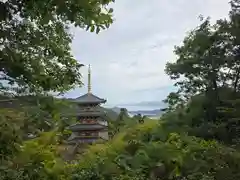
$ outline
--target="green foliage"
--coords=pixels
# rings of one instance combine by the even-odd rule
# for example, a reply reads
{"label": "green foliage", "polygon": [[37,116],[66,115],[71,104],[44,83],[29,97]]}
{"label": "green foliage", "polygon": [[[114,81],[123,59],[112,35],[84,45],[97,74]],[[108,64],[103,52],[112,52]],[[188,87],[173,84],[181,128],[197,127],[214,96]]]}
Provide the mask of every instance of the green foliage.
{"label": "green foliage", "polygon": [[[21,180],[28,179],[58,179],[64,172],[64,163],[57,152],[57,148],[59,140],[59,132],[52,131],[60,124],[56,122],[53,119],[57,120],[54,114],[54,110],[58,109],[59,107],[57,103],[53,103],[53,99],[51,97],[43,98],[37,98],[39,105],[36,104],[36,97],[27,97],[28,101],[24,100],[24,97],[14,99],[10,107],[1,109],[0,126],[1,133],[0,144],[1,144],[0,151],[1,156],[0,179],[17,179]],[[46,121],[52,122],[52,124],[46,128]],[[47,133],[42,133],[45,131],[51,131]],[[47,105],[46,109],[43,108]],[[52,109],[48,106],[52,106]],[[32,138],[35,139],[28,140]]]}
{"label": "green foliage", "polygon": [[13,111],[5,111],[1,110],[0,115],[0,155],[1,163],[4,163],[1,161],[6,161],[10,158],[14,157],[15,153],[16,153],[19,151],[21,143],[21,133],[20,129],[23,124],[22,113],[18,113]]}
{"label": "green foliage", "polygon": [[127,109],[123,108],[122,107],[119,114],[116,119],[117,120],[109,120],[109,126],[110,136],[112,137],[119,132],[123,131],[127,128],[133,127],[134,126],[139,123],[143,123],[147,118],[144,116],[142,117],[141,115],[132,117],[131,118],[128,114]]}
{"label": "green foliage", "polygon": [[174,128],[179,130],[183,129],[193,135],[207,139],[215,139],[230,145],[239,145],[239,135],[240,129],[239,116],[240,118],[238,100],[240,97],[240,79],[239,38],[240,32],[239,23],[240,19],[239,12],[239,1],[232,1],[231,6],[232,8],[229,15],[229,20],[218,20],[215,24],[211,24],[209,18],[205,20],[195,29],[188,34],[184,40],[183,45],[175,47],[175,54],[178,56],[176,62],[166,64],[166,72],[172,79],[176,80],[175,86],[178,86],[178,91],[169,95],[165,102],[169,104],[168,112],[163,119],[174,122],[167,122],[167,124],[173,128],[175,122],[182,126]]}
{"label": "green foliage", "polygon": [[0,56],[1,61],[0,66],[0,70],[1,74],[0,78],[1,82],[0,87],[0,91],[9,90],[9,86],[5,84],[6,80],[10,85],[16,84],[18,93],[23,92],[29,93],[47,91],[64,92],[72,88],[77,85],[81,85],[80,67],[82,66],[71,54],[70,44],[72,40],[72,36],[69,29],[72,24],[75,26],[98,33],[102,29],[108,28],[113,21],[112,16],[113,10],[107,6],[114,0],[104,0],[106,1],[97,0],[93,1],[89,0],[74,1],[76,0],[63,1],[51,0],[52,1],[44,0],[29,1],[25,0],[9,0],[5,2],[0,2],[1,15],[0,16],[0,28],[1,34],[0,41],[1,45]]}
{"label": "green foliage", "polygon": [[144,122],[147,118],[148,117],[144,115],[143,117],[141,114],[138,114],[133,116],[133,121],[136,122],[140,123],[144,123]]}
{"label": "green foliage", "polygon": [[[0,172],[1,176],[0,179],[7,180],[14,179],[24,180],[27,179],[58,179],[64,172],[64,163],[61,159],[56,152],[56,140],[53,140],[57,137],[55,133],[44,134],[37,138],[33,140],[26,141],[22,143],[21,148],[18,148],[18,151],[12,156],[8,156],[8,161],[2,162]],[[9,149],[9,145],[6,145]]]}
{"label": "green foliage", "polygon": [[240,154],[235,150],[221,145],[216,142],[203,140],[182,134],[172,133],[167,132],[161,125],[158,125],[156,121],[148,121],[146,123],[133,127],[118,135],[111,141],[104,145],[96,145],[92,147],[82,156],[80,158],[79,162],[69,168],[69,174],[72,174],[80,180],[89,179],[93,178],[97,180],[103,179],[107,179],[111,180],[116,179],[152,179],[182,179],[197,180],[201,179],[203,180],[207,179],[223,180],[227,179],[232,180],[238,179],[240,175],[238,171],[240,166],[239,162]]}
{"label": "green foliage", "polygon": [[[13,111],[18,114],[21,112],[21,123],[22,121],[21,129],[23,133],[23,139],[27,139],[29,135],[33,136],[34,137],[38,135],[39,133],[48,131],[52,130],[57,126],[59,130],[59,131],[63,131],[65,126],[69,124],[65,124],[66,118],[60,116],[60,113],[62,109],[64,109],[68,107],[68,103],[59,99],[54,98],[51,96],[17,96],[13,98],[9,99],[5,96],[3,100],[5,101],[0,104],[4,112]],[[8,104],[7,107],[6,106],[5,108],[6,104]]]}
{"label": "green foliage", "polygon": [[[154,180],[158,179],[167,180],[179,179],[184,180],[235,180],[240,179],[240,153],[238,147],[240,140],[240,125],[239,121],[240,113],[240,100],[239,22],[240,18],[239,13],[240,1],[234,0],[231,3],[232,8],[229,15],[229,20],[219,20],[212,25],[209,19],[205,20],[184,39],[183,45],[176,47],[175,52],[178,58],[176,62],[168,63],[166,67],[166,73],[175,80],[178,91],[170,94],[165,101],[170,105],[160,121],[150,120],[140,115],[130,118],[126,109],[122,109],[115,121],[108,117],[111,132],[113,136],[111,140],[103,144],[96,144],[91,146],[73,162],[65,163],[57,151],[65,145],[59,144],[68,136],[69,132],[66,128],[70,122],[66,113],[75,113],[76,104],[69,102],[48,97],[42,97],[24,96],[20,97],[21,106],[2,110],[0,118],[0,152],[1,158],[0,179],[5,180],[18,179],[23,180],[27,179],[102,180]],[[62,3],[56,1],[44,2],[23,1],[8,1],[0,4],[2,10],[1,25],[3,35],[3,49],[1,49],[1,57],[0,70],[10,82],[14,82],[28,91],[65,91],[77,84],[81,84],[79,70],[80,65],[73,59],[69,51],[69,45],[71,38],[67,28],[69,22],[92,31],[99,32],[100,28],[108,27],[112,21],[111,17],[112,9],[102,11],[112,1],[69,1]],[[34,139],[23,138],[30,133],[35,135]],[[11,27],[12,35],[7,33]],[[21,19],[15,18],[18,13]],[[27,99],[26,103],[22,104]]]}

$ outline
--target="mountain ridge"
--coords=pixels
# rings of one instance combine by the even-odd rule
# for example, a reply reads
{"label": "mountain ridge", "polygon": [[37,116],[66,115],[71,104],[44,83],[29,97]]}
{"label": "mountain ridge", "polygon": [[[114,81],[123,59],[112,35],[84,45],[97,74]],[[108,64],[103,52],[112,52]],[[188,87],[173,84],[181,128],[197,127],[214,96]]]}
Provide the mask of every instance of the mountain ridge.
{"label": "mountain ridge", "polygon": [[[163,113],[161,109],[153,109],[151,110],[139,110],[129,111],[128,109],[128,113],[133,116],[139,114],[144,115],[150,117],[160,117],[162,114]],[[114,108],[108,108],[110,109],[118,114],[120,113],[121,108],[117,107],[112,107]]]}

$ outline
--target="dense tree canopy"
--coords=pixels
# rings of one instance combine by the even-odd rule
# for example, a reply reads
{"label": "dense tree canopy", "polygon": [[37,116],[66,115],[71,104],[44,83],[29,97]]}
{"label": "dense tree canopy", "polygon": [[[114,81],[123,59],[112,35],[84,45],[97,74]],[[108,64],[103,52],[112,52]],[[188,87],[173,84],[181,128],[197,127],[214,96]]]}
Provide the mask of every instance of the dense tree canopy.
{"label": "dense tree canopy", "polygon": [[[240,29],[239,25],[240,19],[239,9],[240,1],[231,1],[231,10],[229,14],[229,19],[220,19],[214,24],[211,23],[209,18],[203,21],[197,28],[190,32],[184,40],[183,45],[175,47],[175,53],[178,57],[176,62],[168,63],[166,67],[166,72],[172,79],[176,80],[176,86],[179,87],[178,92],[170,94],[166,101],[170,106],[169,110],[174,111],[180,107],[180,113],[178,119],[191,119],[191,120],[189,125],[198,129],[198,133],[201,137],[217,139],[231,144],[239,141],[240,124],[239,119],[240,77],[240,41],[239,37],[240,33]],[[208,132],[203,133],[205,128]]]}
{"label": "dense tree canopy", "polygon": [[[110,140],[104,143],[97,143],[88,147],[74,157],[74,161],[69,162],[63,161],[62,150],[68,150],[69,146],[64,142],[70,134],[66,127],[72,122],[70,118],[60,115],[66,111],[71,114],[76,104],[57,99],[51,97],[25,96],[18,97],[18,106],[11,106],[6,109],[7,104],[0,105],[0,180],[54,179],[69,180],[178,180],[235,180],[240,179],[240,60],[240,0],[232,0],[228,19],[221,19],[212,24],[209,18],[203,20],[199,26],[188,34],[181,45],[176,47],[175,52],[177,60],[166,65],[166,73],[175,81],[179,91],[170,93],[166,100],[169,106],[159,121],[149,119],[141,114],[131,117],[123,107],[118,115],[108,116]],[[112,22],[111,15],[112,10],[104,11],[103,9],[110,1],[89,0],[60,2],[54,1],[18,1],[10,0],[0,4],[1,12],[5,12],[1,18],[1,37],[2,43],[0,67],[2,72],[2,77],[35,92],[39,91],[64,91],[80,83],[79,65],[70,54],[69,45],[71,38],[67,27],[72,24],[98,32],[100,28],[107,27]],[[32,138],[25,138],[30,134],[35,136]],[[13,27],[13,32],[7,31]]]}
{"label": "dense tree canopy", "polygon": [[188,100],[191,96],[202,92],[206,93],[214,98],[219,98],[219,89],[225,87],[231,88],[234,92],[238,92],[240,89],[240,83],[239,78],[240,78],[239,33],[239,24],[240,18],[238,1],[232,1],[232,10],[229,16],[231,20],[219,20],[214,24],[212,25],[209,18],[205,20],[202,24],[192,31],[189,34],[184,40],[182,46],[177,46],[175,49],[175,53],[178,58],[176,62],[167,64],[166,69],[166,73],[173,79],[178,80],[176,86],[180,87],[179,92],[183,94],[183,99]]}
{"label": "dense tree canopy", "polygon": [[80,73],[79,69],[82,65],[72,56],[70,49],[70,45],[72,38],[69,28],[72,25],[97,33],[102,29],[108,28],[112,21],[112,9],[107,7],[114,0],[83,0],[79,1],[71,0],[64,1],[50,0],[38,0],[34,1],[22,0],[7,0],[0,2],[0,81],[0,86],[1,90],[8,87],[6,83],[14,84],[28,92],[37,91],[52,91],[63,92],[77,85],[81,85]]}

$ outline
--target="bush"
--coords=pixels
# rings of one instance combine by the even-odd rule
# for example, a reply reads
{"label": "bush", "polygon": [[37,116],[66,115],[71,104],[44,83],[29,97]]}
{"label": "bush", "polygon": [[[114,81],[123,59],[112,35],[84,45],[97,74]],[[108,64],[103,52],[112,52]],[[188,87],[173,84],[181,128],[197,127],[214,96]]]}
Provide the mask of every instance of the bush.
{"label": "bush", "polygon": [[178,179],[201,180],[209,179],[222,180],[235,180],[240,178],[240,173],[238,172],[240,168],[240,154],[235,150],[224,146],[214,141],[207,141],[194,137],[188,136],[184,134],[170,133],[164,130],[161,125],[157,125],[155,121],[150,121],[144,124],[138,125],[134,128],[129,129],[124,133],[119,134],[109,143],[102,145],[96,145],[90,148],[88,152],[81,157],[78,163],[71,167],[70,174],[77,174],[79,180],[89,179],[93,178],[97,180],[106,179],[112,180],[117,179],[154,179],[161,178],[166,180],[180,178]]}
{"label": "bush", "polygon": [[[16,179],[20,180],[35,179],[59,179],[64,172],[64,163],[59,156],[56,151],[58,144],[58,137],[55,132],[41,133],[43,129],[38,125],[45,120],[43,115],[38,120],[40,121],[33,121],[32,117],[22,109],[4,108],[0,112],[0,176],[0,180],[7,180]],[[39,137],[33,139],[29,138],[29,132],[35,135],[36,130]],[[40,112],[38,111],[32,113],[36,115]]]}

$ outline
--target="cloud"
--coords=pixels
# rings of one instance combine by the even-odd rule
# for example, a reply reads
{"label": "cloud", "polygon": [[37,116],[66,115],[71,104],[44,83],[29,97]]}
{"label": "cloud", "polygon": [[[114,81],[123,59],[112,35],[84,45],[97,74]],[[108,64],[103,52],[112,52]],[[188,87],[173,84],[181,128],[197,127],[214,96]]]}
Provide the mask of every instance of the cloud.
{"label": "cloud", "polygon": [[[126,104],[132,102],[139,102],[161,100],[173,89],[163,87],[172,87],[173,83],[164,72],[164,68],[167,61],[174,61],[175,57],[173,53],[174,45],[179,45],[182,41],[187,32],[196,27],[199,23],[198,17],[201,13],[204,16],[211,16],[213,20],[227,16],[229,8],[228,4],[226,0],[175,0],[177,1],[169,0],[118,0],[113,4],[115,21],[109,29],[102,32],[98,35],[79,29],[73,27],[72,32],[75,36],[72,45],[72,50],[75,57],[82,63],[92,65],[92,88],[94,93],[99,96],[107,99],[110,105]],[[76,89],[65,95],[71,97],[76,97],[86,92],[86,87],[80,89]],[[87,72],[87,67],[82,68],[83,80],[86,84]]]}

